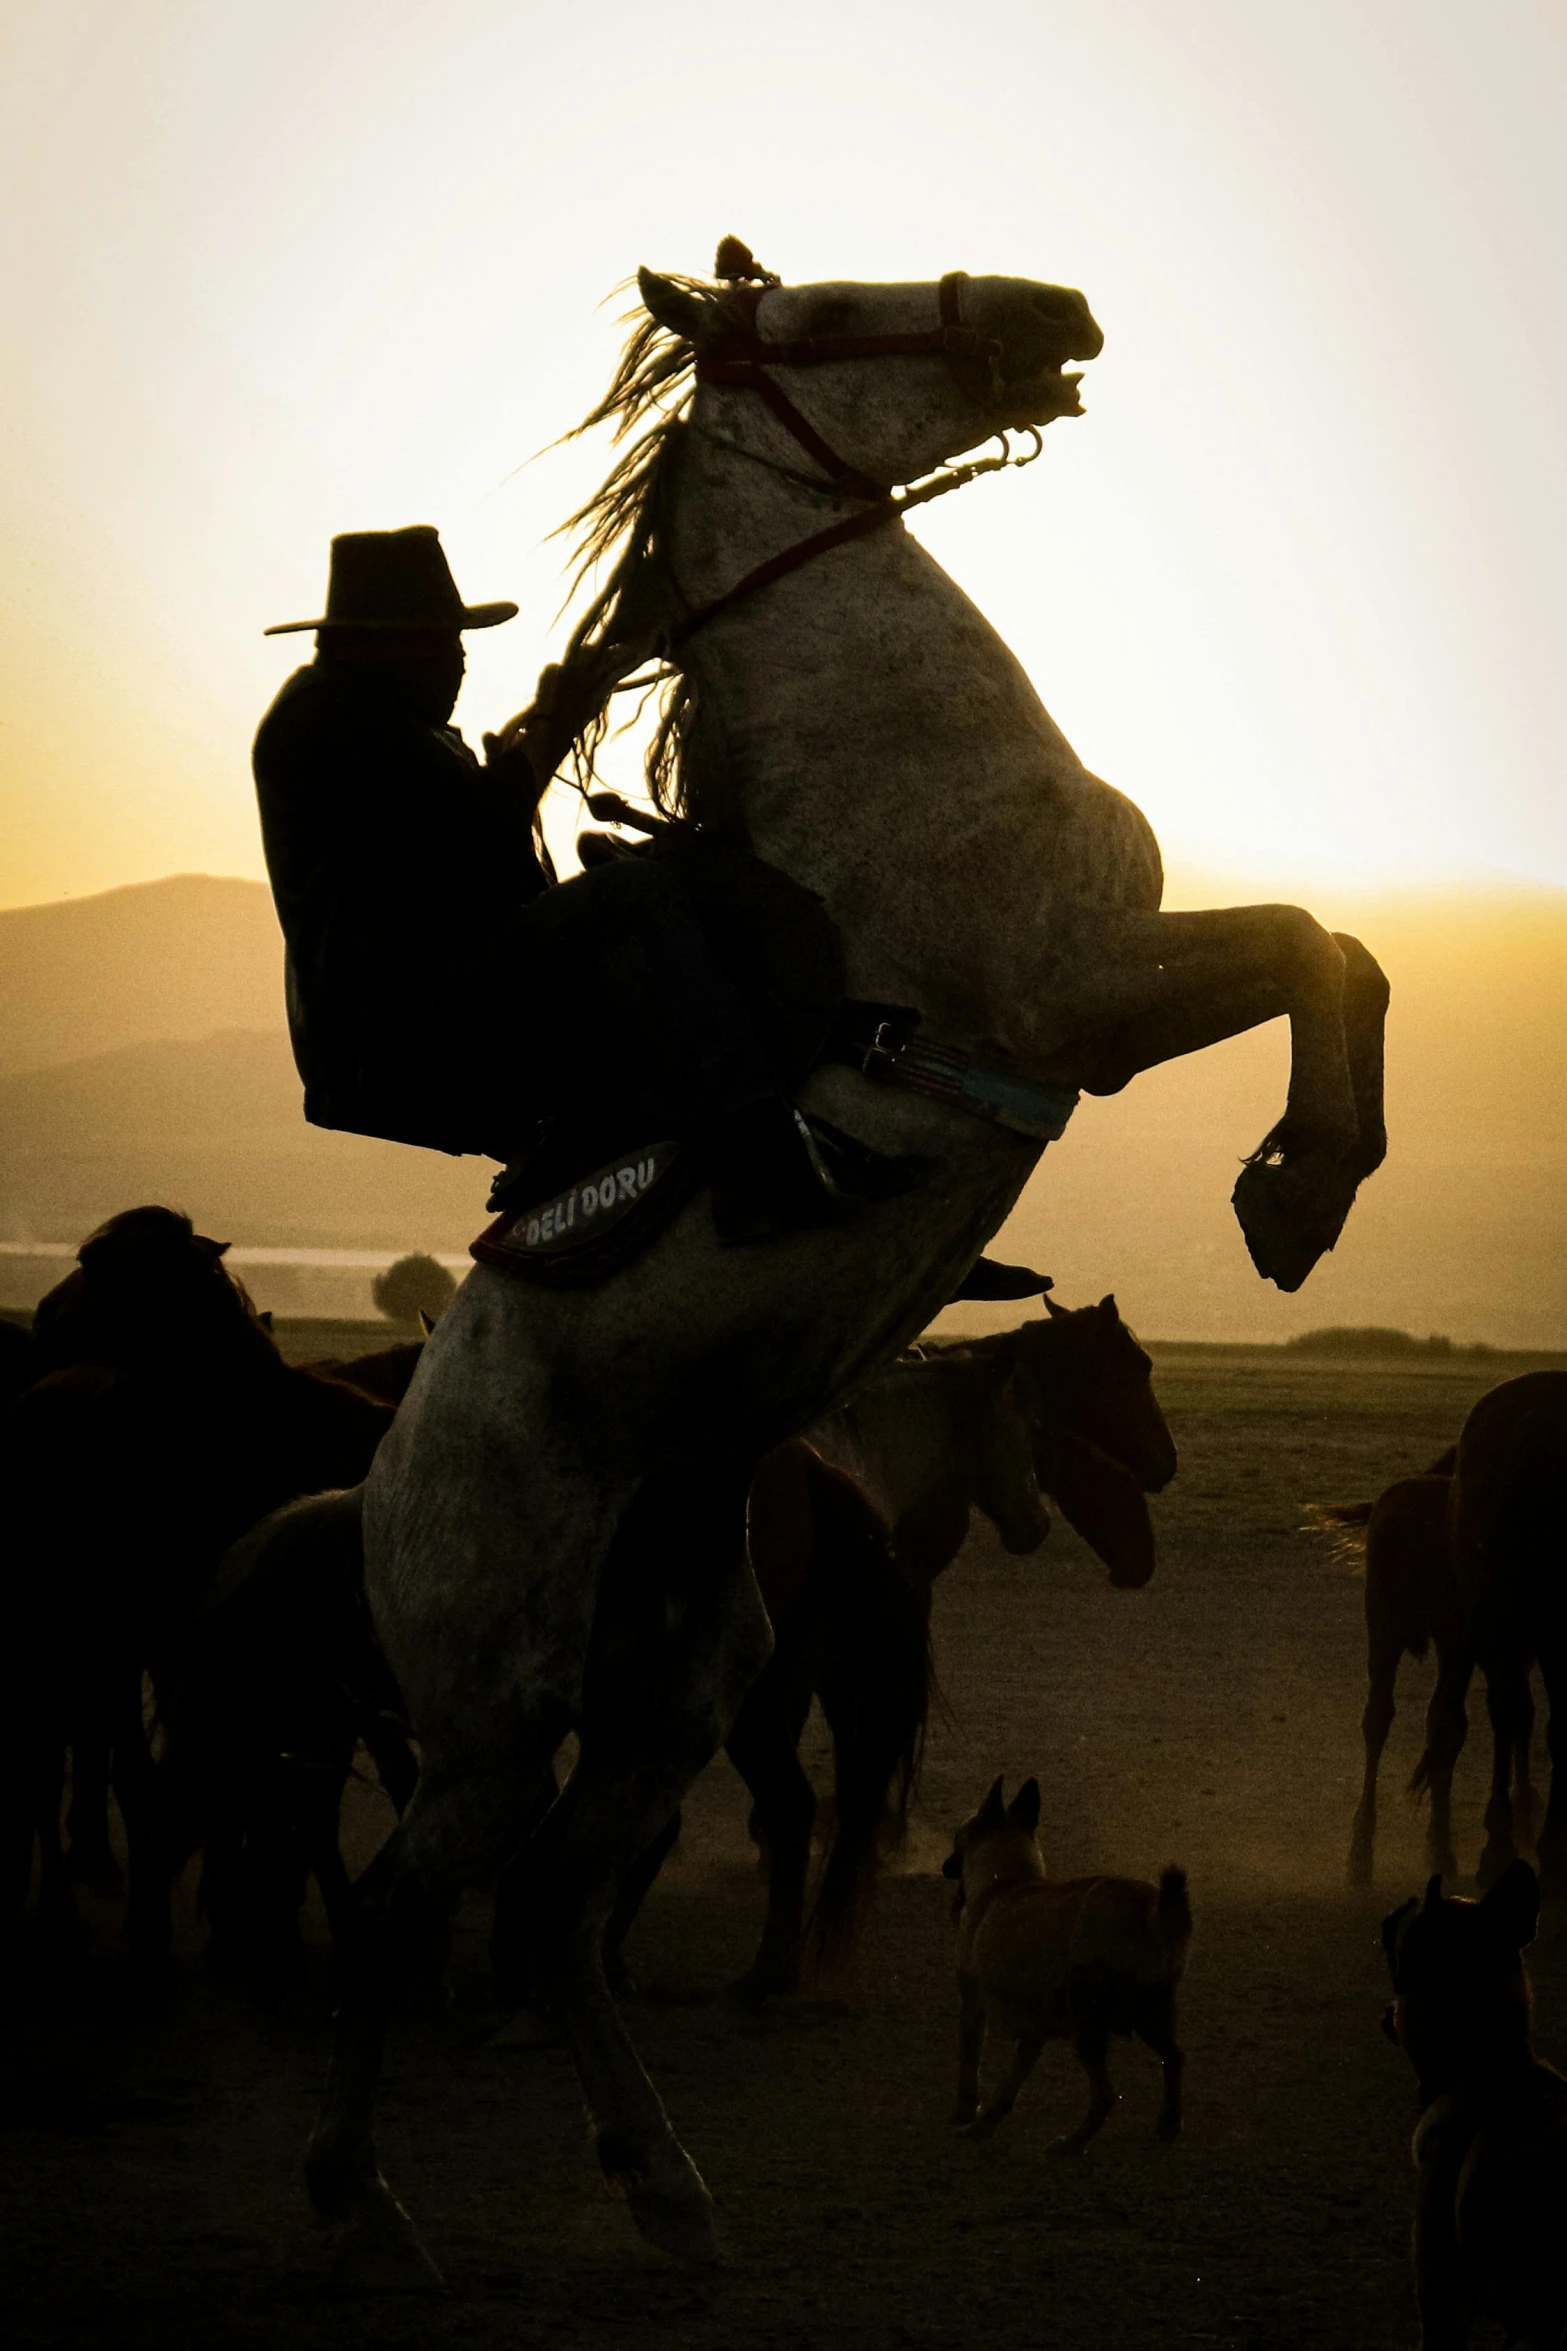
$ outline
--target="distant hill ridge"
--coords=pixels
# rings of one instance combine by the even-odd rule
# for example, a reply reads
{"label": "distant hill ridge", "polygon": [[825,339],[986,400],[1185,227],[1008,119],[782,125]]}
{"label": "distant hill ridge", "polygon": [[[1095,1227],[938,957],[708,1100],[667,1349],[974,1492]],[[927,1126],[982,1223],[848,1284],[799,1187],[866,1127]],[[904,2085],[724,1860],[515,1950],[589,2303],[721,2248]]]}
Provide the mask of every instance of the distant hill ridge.
{"label": "distant hill ridge", "polygon": [[[1326,1322],[1449,1331],[1458,1343],[1567,1346],[1567,891],[1490,890],[1331,901],[1306,892],[1322,919],[1365,936],[1393,981],[1388,1083],[1389,1165],[1366,1189],[1340,1245],[1297,1298],[1285,1299],[1255,1280],[1227,1205],[1237,1166],[1282,1109],[1289,1042],[1282,1022],[1149,1074],[1109,1101],[1087,1100],[1026,1191],[997,1249],[1050,1270],[1070,1303],[1115,1289],[1131,1319],[1163,1337],[1273,1339]],[[0,913],[0,1241],[75,1240],[109,1213],[144,1198],[186,1206],[207,1229],[254,1245],[462,1249],[484,1220],[485,1165],[308,1128],[282,1022],[281,943],[264,884],[187,875],[89,898]],[[1175,880],[1171,897],[1236,900],[1241,887]]]}
{"label": "distant hill ridge", "polygon": [[88,897],[0,911],[0,1078],[144,1042],[200,1039],[222,1029],[282,1030],[282,942],[268,890],[262,882],[183,874]]}

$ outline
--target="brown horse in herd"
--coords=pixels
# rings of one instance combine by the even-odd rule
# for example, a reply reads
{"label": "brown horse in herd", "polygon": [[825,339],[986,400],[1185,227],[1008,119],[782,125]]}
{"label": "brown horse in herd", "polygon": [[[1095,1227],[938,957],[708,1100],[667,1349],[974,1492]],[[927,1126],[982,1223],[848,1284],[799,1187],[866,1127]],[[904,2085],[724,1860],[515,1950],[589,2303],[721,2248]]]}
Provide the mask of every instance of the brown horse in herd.
{"label": "brown horse in herd", "polygon": [[[33,1379],[0,1418],[0,1471],[7,1497],[6,1561],[0,1601],[15,1671],[5,1718],[0,1817],[6,1906],[20,1906],[35,1842],[41,1854],[40,1918],[54,1937],[70,1940],[75,1910],[60,1844],[59,1811],[66,1749],[107,1756],[130,1848],[157,1849],[158,1792],[143,1721],[143,1675],[166,1694],[185,1629],[223,1553],[238,1536],[288,1496],[360,1480],[392,1416],[390,1407],[344,1382],[290,1367],[215,1244],[170,1210],[148,1206],[115,1217],[82,1247],[77,1270],[42,1302],[33,1327]],[[128,1928],[135,1948],[157,1869],[133,1869]]]}
{"label": "brown horse in herd", "polygon": [[[834,1803],[810,1933],[819,1958],[837,1958],[851,1945],[888,1831],[900,1835],[913,1790],[930,1695],[930,1583],[960,1550],[974,1509],[988,1516],[1014,1551],[1035,1551],[1047,1535],[1036,1461],[1068,1491],[1073,1522],[1098,1534],[1113,1581],[1142,1583],[1152,1568],[1152,1541],[1140,1484],[1164,1483],[1175,1457],[1151,1391],[1149,1362],[1108,1302],[990,1339],[913,1358],[871,1383],[862,1430],[918,1427],[917,1452],[878,1456],[875,1470],[898,1523],[894,1535],[858,1483],[817,1451],[835,1435],[826,1427],[765,1457],[751,1478],[747,1547],[774,1631],[774,1653],[736,1715],[725,1747],[753,1800],[752,1824],[767,1860],[767,1911],[758,1952],[736,1992],[752,2001],[795,1989],[801,1972],[817,1796],[799,1758],[799,1740],[814,1697],[833,1737]],[[368,1743],[387,1709],[362,1616],[348,1603],[359,1582],[356,1498],[342,1495],[299,1504],[257,1530],[232,1554],[196,1627],[192,1689],[232,1694],[213,1719],[232,1743],[235,1718],[264,1720],[284,1689],[289,1742],[326,1772],[314,1797],[295,1796],[291,1816],[310,1819],[310,1864],[323,1886],[336,1885],[335,1808],[356,1736]],[[526,1873],[517,1873],[498,1901],[493,1956],[502,1997],[527,2002]],[[677,1835],[677,1815],[630,1875],[606,1932],[606,1962],[619,1975],[625,1934]],[[308,1739],[298,1727],[309,1708],[288,1662],[295,1653],[331,1670],[338,1701],[314,1694],[318,1732]],[[681,1539],[694,1556],[729,1534],[694,1485]],[[386,1374],[363,1358],[338,1368],[400,1393],[418,1353],[391,1354]],[[897,1495],[899,1471],[917,1457],[920,1478]],[[275,1755],[284,1738],[276,1727],[252,1747]],[[875,1397],[888,1380],[897,1409],[883,1414]],[[186,1711],[186,1749],[199,1749]]]}
{"label": "brown horse in herd", "polygon": [[1313,1523],[1338,1530],[1364,1530],[1369,1690],[1363,1721],[1366,1772],[1353,1830],[1348,1874],[1351,1884],[1368,1884],[1373,1870],[1379,1762],[1394,1715],[1394,1687],[1402,1656],[1436,1650],[1437,1678],[1427,1711],[1425,1747],[1410,1784],[1413,1792],[1430,1794],[1427,1863],[1435,1874],[1457,1874],[1451,1831],[1452,1773],[1467,1734],[1466,1696],[1477,1666],[1484,1674],[1493,1748],[1492,1775],[1478,1875],[1482,1885],[1496,1881],[1531,1835],[1535,1805],[1529,1761],[1534,1719],[1530,1672],[1538,1661],[1549,1707],[1551,1789],[1538,1847],[1542,1891],[1549,1899],[1567,1897],[1567,1773],[1558,1772],[1567,1720],[1567,1373],[1540,1370],[1503,1383],[1475,1404],[1456,1444],[1420,1476],[1395,1482],[1373,1503],[1314,1505]]}

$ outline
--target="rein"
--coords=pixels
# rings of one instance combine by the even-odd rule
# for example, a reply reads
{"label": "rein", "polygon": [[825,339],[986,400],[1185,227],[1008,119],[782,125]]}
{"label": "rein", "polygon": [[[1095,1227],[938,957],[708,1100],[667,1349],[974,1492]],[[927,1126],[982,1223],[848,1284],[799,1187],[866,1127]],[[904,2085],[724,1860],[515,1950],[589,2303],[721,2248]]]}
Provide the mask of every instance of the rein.
{"label": "rein", "polygon": [[[832,549],[883,528],[901,526],[903,513],[993,471],[1030,464],[1040,453],[1043,441],[1036,426],[1027,427],[1035,445],[1026,457],[1014,457],[1002,433],[1003,454],[943,469],[933,480],[896,492],[852,467],[831,448],[768,370],[775,367],[802,367],[893,356],[937,356],[987,360],[995,383],[1001,346],[963,323],[961,291],[967,273],[949,272],[940,280],[940,325],[933,329],[881,335],[821,336],[771,344],[755,334],[730,334],[696,358],[696,382],[755,392],[842,496],[865,502],[868,510],[833,524],[767,559],[718,597],[688,615],[666,634],[665,644],[672,652],[722,613]],[[730,299],[746,303],[752,323],[765,286],[735,290]]]}

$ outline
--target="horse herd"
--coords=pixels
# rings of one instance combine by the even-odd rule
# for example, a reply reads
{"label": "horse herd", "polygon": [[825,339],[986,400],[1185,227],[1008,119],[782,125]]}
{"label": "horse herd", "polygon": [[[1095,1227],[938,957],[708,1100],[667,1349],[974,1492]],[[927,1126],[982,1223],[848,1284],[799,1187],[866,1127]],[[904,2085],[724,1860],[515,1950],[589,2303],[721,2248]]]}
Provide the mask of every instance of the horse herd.
{"label": "horse herd", "polygon": [[[150,1991],[167,1963],[171,1883],[199,1847],[214,1951],[274,1999],[302,1967],[298,1907],[313,1875],[339,1943],[352,1931],[353,1895],[338,1847],[338,1806],[360,1747],[400,1812],[419,1776],[413,1730],[373,1637],[362,1593],[358,1488],[421,1355],[418,1340],[350,1360],[291,1367],[216,1245],[173,1211],[149,1206],[119,1214],[83,1245],[77,1270],[40,1304],[31,1333],[2,1323],[10,1398],[0,1431],[13,1567],[7,1584],[17,1654],[28,1658],[6,1734],[13,1750],[0,1789],[12,1916],[21,1911],[37,1853],[39,1930],[66,1951],[77,1935],[72,1881],[117,1878],[106,1825],[111,1784],[125,1828],[130,1961]],[[848,1948],[886,1840],[907,1817],[931,1693],[930,1593],[980,1511],[1019,1555],[1045,1541],[1048,1496],[1126,1586],[1146,1582],[1155,1559],[1146,1498],[1174,1474],[1176,1452],[1152,1391],[1150,1362],[1109,1300],[963,1345],[931,1345],[894,1365],[810,1433],[762,1458],[750,1481],[747,1546],[774,1631],[774,1651],[727,1734],[767,1862],[767,1909],[756,1958],[738,1990],[756,2001],[796,1987],[808,1943],[825,1959]],[[797,1749],[814,1698],[833,1737],[834,1786],[823,1866],[807,1922],[816,1799]],[[627,1882],[607,1939],[611,1973],[635,1911],[679,1830],[674,1819]],[[681,1534],[692,1554],[731,1538],[694,1483]],[[492,1949],[502,1999],[527,1998],[502,1898]]]}
{"label": "horse herd", "polygon": [[[72,1882],[119,1883],[107,1822],[111,1786],[125,1827],[126,1931],[134,1983],[154,1998],[168,1967],[172,1886],[199,1847],[212,1963],[243,1973],[255,1998],[275,2003],[303,1970],[300,1906],[314,1876],[339,1950],[355,1933],[355,1894],[338,1845],[342,1792],[362,1752],[400,1813],[419,1779],[416,1733],[374,1639],[362,1586],[359,1487],[421,1356],[419,1340],[353,1358],[292,1367],[215,1244],[174,1211],[149,1206],[119,1214],[82,1245],[77,1270],[41,1303],[30,1332],[0,1321],[0,1432],[10,1556],[4,1589],[16,1656],[0,1795],[8,1930],[18,1929],[37,1861],[37,1932],[62,1960],[80,1947]],[[1039,1549],[1056,1506],[1123,1586],[1145,1584],[1155,1565],[1147,1496],[1168,1484],[1177,1462],[1144,1353],[1108,1298],[979,1340],[923,1343],[753,1470],[747,1510],[748,1554],[774,1630],[774,1649],[729,1730],[726,1748],[748,1792],[768,1883],[759,1947],[734,1993],[752,2004],[795,1990],[808,1969],[843,1957],[915,1790],[931,1690],[931,1591],[981,1513],[1015,1555]],[[1430,1794],[1430,1868],[1453,1873],[1449,1798],[1471,1676],[1483,1670],[1496,1751],[1481,1882],[1500,1882],[1532,1828],[1530,1673],[1538,1662],[1555,1722],[1567,1723],[1560,1533],[1567,1468],[1567,1372],[1509,1380],[1482,1400],[1442,1459],[1368,1503],[1314,1505],[1313,1521],[1365,1549],[1369,1679],[1365,1788],[1353,1828],[1350,1881],[1371,1882],[1377,1778],[1401,1655],[1435,1646],[1439,1668],[1416,1785]],[[1114,1896],[1153,1954],[1143,1976],[1166,2007],[1190,1929],[1183,1879]],[[526,1879],[509,1871],[496,1898],[490,1958],[502,2010],[544,2008],[515,1909]],[[999,1787],[960,1837],[950,1875],[984,1835],[1020,1857],[1020,1891],[1038,1896],[1037,1790],[1002,1808]],[[678,1832],[676,1816],[627,1879],[606,1936],[606,1969],[618,1981],[626,1933]],[[1554,1784],[1537,1846],[1544,1894],[1567,1892],[1566,1790]],[[821,1809],[798,1750],[813,1700],[832,1736],[833,1799]],[[694,1555],[731,1537],[694,1481],[680,1536]],[[1166,2019],[1167,2121],[1178,2114],[1178,2054]],[[974,2115],[972,2063],[960,2101]]]}

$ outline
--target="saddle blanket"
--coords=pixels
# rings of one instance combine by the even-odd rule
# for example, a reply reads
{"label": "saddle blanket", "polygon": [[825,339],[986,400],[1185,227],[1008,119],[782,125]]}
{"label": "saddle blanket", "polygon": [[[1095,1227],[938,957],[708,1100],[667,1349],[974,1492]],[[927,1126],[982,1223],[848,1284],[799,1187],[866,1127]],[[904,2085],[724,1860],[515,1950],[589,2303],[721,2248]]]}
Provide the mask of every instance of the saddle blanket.
{"label": "saddle blanket", "polygon": [[545,1200],[502,1215],[471,1244],[470,1255],[481,1263],[555,1286],[587,1285],[601,1280],[629,1260],[682,1205],[694,1187],[690,1150],[671,1140],[646,1144],[585,1176]]}

